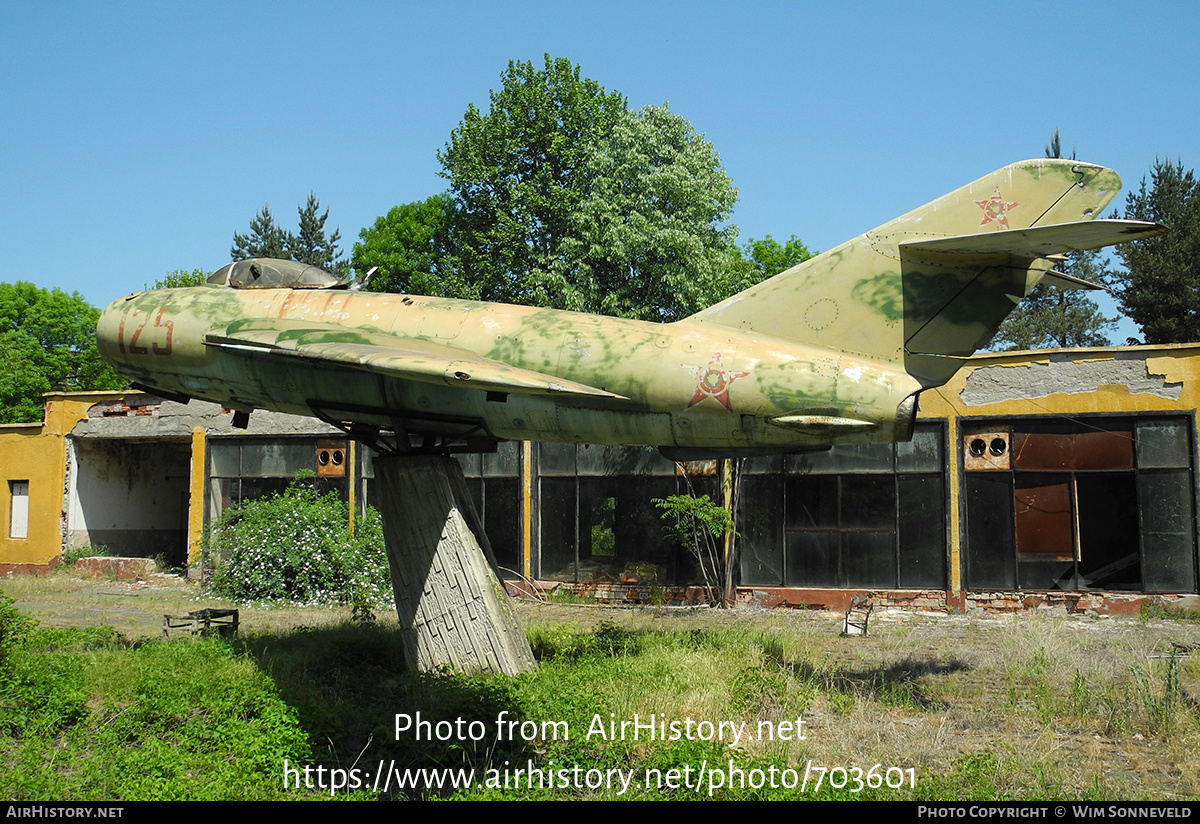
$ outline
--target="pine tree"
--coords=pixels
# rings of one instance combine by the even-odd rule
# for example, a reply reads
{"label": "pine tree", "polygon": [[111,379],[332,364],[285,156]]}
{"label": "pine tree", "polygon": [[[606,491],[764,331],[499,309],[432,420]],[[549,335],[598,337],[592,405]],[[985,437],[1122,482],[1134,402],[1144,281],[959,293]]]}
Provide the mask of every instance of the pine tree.
{"label": "pine tree", "polygon": [[337,245],[341,238],[340,231],[335,229],[331,236],[326,234],[325,226],[329,213],[328,208],[321,214],[319,199],[310,191],[306,204],[298,208],[299,216],[299,232],[294,234],[277,226],[267,204],[250,222],[250,235],[235,233],[230,255],[234,261],[258,257],[293,260],[320,267],[334,273],[345,274],[348,270],[347,262],[339,257]]}
{"label": "pine tree", "polygon": [[286,239],[286,248],[287,256],[294,260],[317,266],[331,272],[342,273],[347,269],[346,261],[338,258],[337,244],[341,237],[340,230],[336,230],[330,235],[326,235],[325,225],[329,215],[328,208],[321,214],[319,201],[315,195],[310,192],[306,204],[299,209],[299,231],[295,234],[288,233]]}
{"label": "pine tree", "polygon": [[1138,192],[1128,195],[1125,218],[1161,222],[1171,231],[1159,237],[1122,244],[1116,249],[1127,270],[1117,276],[1117,298],[1123,310],[1141,328],[1146,344],[1200,341],[1200,184],[1191,170],[1184,171],[1181,161],[1156,160],[1148,183],[1144,177]]}
{"label": "pine tree", "polygon": [[287,258],[288,233],[276,226],[268,205],[264,205],[260,211],[250,222],[250,235],[235,233],[230,254],[233,261],[259,257],[282,259]]}

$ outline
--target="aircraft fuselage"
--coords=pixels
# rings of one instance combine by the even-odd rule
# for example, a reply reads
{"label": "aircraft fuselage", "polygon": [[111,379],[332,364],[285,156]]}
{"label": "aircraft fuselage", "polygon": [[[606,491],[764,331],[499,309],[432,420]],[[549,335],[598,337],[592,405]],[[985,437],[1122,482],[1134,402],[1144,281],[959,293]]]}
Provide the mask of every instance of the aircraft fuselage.
{"label": "aircraft fuselage", "polygon": [[[248,411],[256,407],[310,416],[317,410],[341,420],[444,434],[475,432],[495,438],[682,447],[800,449],[822,448],[836,442],[883,442],[907,438],[918,381],[892,365],[787,341],[686,322],[659,324],[550,309],[336,289],[236,289],[214,285],[137,293],[112,303],[97,326],[102,354],[124,374],[143,385]],[[461,369],[439,381],[405,379],[323,360],[278,357],[285,352],[212,345],[205,336],[246,319],[310,328],[336,328],[376,343],[393,337],[399,350],[418,342],[598,388],[619,398],[489,391],[473,388]]]}

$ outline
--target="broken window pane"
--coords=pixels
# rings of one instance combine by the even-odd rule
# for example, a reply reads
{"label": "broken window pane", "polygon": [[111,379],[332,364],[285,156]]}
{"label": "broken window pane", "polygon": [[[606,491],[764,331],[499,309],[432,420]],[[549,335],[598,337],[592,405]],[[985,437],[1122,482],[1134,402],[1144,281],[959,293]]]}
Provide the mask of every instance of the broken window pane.
{"label": "broken window pane", "polygon": [[1137,463],[1139,468],[1185,468],[1190,466],[1190,428],[1185,420],[1146,420],[1137,422]]}
{"label": "broken window pane", "polygon": [[1139,556],[1139,521],[1135,477],[1133,473],[1081,473],[1075,476],[1079,529],[1079,587],[1135,591],[1141,589],[1141,568]]}
{"label": "broken window pane", "polygon": [[917,427],[910,442],[896,444],[896,454],[897,470],[903,472],[915,471],[938,472],[943,470],[944,462],[942,445],[944,436],[941,425],[922,425]]}
{"label": "broken window pane", "polygon": [[1071,491],[1071,477],[1061,475],[1033,475],[1026,473],[1017,473],[1014,490],[1015,544],[1018,557],[1023,560],[1044,560],[1073,561],[1075,544],[1072,514]]}
{"label": "broken window pane", "polygon": [[1076,431],[1077,425],[1069,421],[1027,423],[1021,430],[1014,425],[1012,452],[1016,470],[1080,470],[1133,469],[1132,430],[1128,427],[1116,430],[1101,429],[1095,424],[1082,431]]}

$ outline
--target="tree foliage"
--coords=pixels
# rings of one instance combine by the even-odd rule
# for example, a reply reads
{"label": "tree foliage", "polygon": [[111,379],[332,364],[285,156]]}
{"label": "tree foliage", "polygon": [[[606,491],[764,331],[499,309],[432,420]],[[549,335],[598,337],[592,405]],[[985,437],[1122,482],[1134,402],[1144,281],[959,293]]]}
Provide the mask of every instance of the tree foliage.
{"label": "tree foliage", "polygon": [[589,186],[582,168],[596,145],[610,132],[627,110],[624,96],[608,92],[595,81],[581,77],[580,69],[564,58],[553,59],[547,54],[540,70],[530,62],[510,61],[499,90],[491,92],[489,110],[484,114],[472,104],[438,156],[455,202],[458,231],[456,246],[463,277],[477,285],[480,299],[548,306],[556,304],[553,289],[548,283],[552,267],[562,252],[561,243],[571,230],[572,214],[588,196]]}
{"label": "tree foliage", "polygon": [[360,277],[374,267],[378,268],[368,284],[371,290],[468,299],[478,299],[478,292],[458,276],[453,246],[449,238],[454,229],[454,202],[449,194],[443,193],[424,200],[394,207],[371,226],[362,230],[352,252],[351,264]]}
{"label": "tree foliage", "polygon": [[[1012,312],[988,344],[988,348],[1015,350],[1109,345],[1110,341],[1106,334],[1116,327],[1116,319],[1106,318],[1087,290],[1065,290],[1039,283]],[[1068,253],[1064,263],[1057,267],[1065,273],[1097,285],[1105,285],[1112,274],[1106,254],[1099,249]],[[1045,149],[1045,157],[1058,158],[1062,155],[1060,132],[1056,129]],[[1071,159],[1075,159],[1075,150],[1071,149]]]}
{"label": "tree foliage", "polygon": [[[1116,321],[1105,317],[1096,302],[1083,290],[1065,290],[1039,283],[1009,316],[991,341],[991,348],[1015,350],[1070,347],[1103,346],[1111,343],[1106,333],[1116,327]],[[1066,263],[1058,267],[1066,273],[1095,284],[1104,284],[1112,273],[1101,249],[1069,253]]]}
{"label": "tree foliage", "polygon": [[321,213],[319,199],[311,191],[305,205],[298,207],[299,219],[299,231],[294,233],[277,226],[267,204],[250,220],[250,234],[235,233],[230,253],[232,260],[239,260],[258,257],[295,260],[337,273],[347,271],[347,261],[340,259],[337,245],[341,238],[339,229],[327,234],[325,228],[329,213],[328,209]]}
{"label": "tree foliage", "polygon": [[68,294],[58,289],[46,290],[26,281],[13,284],[0,283],[0,423],[42,421],[44,405],[42,393],[56,391],[106,390],[123,388],[126,384],[99,355],[94,334],[100,311],[87,303],[79,293]]}
{"label": "tree foliage", "polygon": [[264,205],[260,211],[250,222],[250,233],[246,235],[235,232],[230,255],[233,261],[261,257],[283,259],[287,258],[287,233],[276,225],[268,205]]}
{"label": "tree foliage", "polygon": [[1128,195],[1125,218],[1161,222],[1169,227],[1170,233],[1159,237],[1122,244],[1116,250],[1126,269],[1116,277],[1118,301],[1125,313],[1141,328],[1146,344],[1200,341],[1200,185],[1191,170],[1184,171],[1181,161],[1157,160],[1148,179],[1143,178],[1139,190]]}
{"label": "tree foliage", "polygon": [[167,273],[162,279],[156,280],[153,286],[147,286],[146,289],[158,289],[192,287],[204,284],[209,273],[202,269],[185,270],[179,269]]}
{"label": "tree foliage", "polygon": [[339,258],[339,251],[337,245],[341,238],[340,230],[336,229],[330,234],[326,233],[325,227],[329,214],[329,209],[321,213],[319,201],[314,194],[310,192],[306,204],[299,208],[299,232],[292,234],[288,233],[286,247],[288,255],[291,259],[319,267],[331,272],[344,272],[347,267],[346,262]]}
{"label": "tree foliage", "polygon": [[566,232],[543,280],[544,293],[534,293],[539,304],[663,322],[679,319],[735,292],[744,273],[731,263],[729,251],[736,237],[736,227],[725,225],[738,196],[712,144],[695,131],[688,121],[665,107],[647,106],[639,111],[623,113],[603,140],[596,141],[580,165],[587,194],[569,216]]}
{"label": "tree foliage", "polygon": [[807,248],[794,233],[785,243],[781,244],[770,235],[760,240],[751,239],[744,247],[745,261],[749,267],[748,279],[754,282],[773,276],[813,257],[814,253]]}
{"label": "tree foliage", "polygon": [[471,105],[439,157],[450,192],[394,209],[361,234],[353,258],[356,272],[379,266],[371,288],[561,308],[659,320],[676,320],[742,288],[757,270],[747,266],[733,245],[736,229],[726,224],[737,195],[711,144],[666,106],[629,111],[624,97],[585,77],[569,60],[547,56],[540,68],[529,62],[510,62],[486,112]]}

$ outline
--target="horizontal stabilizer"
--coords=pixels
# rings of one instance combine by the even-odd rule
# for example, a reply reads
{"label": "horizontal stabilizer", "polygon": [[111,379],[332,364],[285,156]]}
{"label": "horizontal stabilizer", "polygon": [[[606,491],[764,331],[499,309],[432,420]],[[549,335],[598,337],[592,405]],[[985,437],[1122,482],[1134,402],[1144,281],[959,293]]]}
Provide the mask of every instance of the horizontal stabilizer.
{"label": "horizontal stabilizer", "polygon": [[1107,291],[1103,285],[1094,283],[1054,270],[1043,274],[1039,284],[1048,284],[1062,290],[1092,290]]}
{"label": "horizontal stabilizer", "polygon": [[1095,249],[1125,241],[1145,239],[1165,233],[1167,228],[1157,223],[1139,221],[1110,219],[1057,224],[925,240],[910,241],[900,244],[901,253],[910,250],[943,254],[1009,254],[1026,258],[1042,258],[1074,251]]}
{"label": "horizontal stabilizer", "polygon": [[257,352],[268,355],[289,356],[342,365],[396,378],[495,392],[523,394],[561,394],[620,399],[624,396],[576,382],[479,357],[468,351],[427,341],[332,327],[302,328],[280,322],[275,329],[260,321],[252,327],[236,324],[223,333],[209,333],[205,339],[206,345],[229,350]]}

